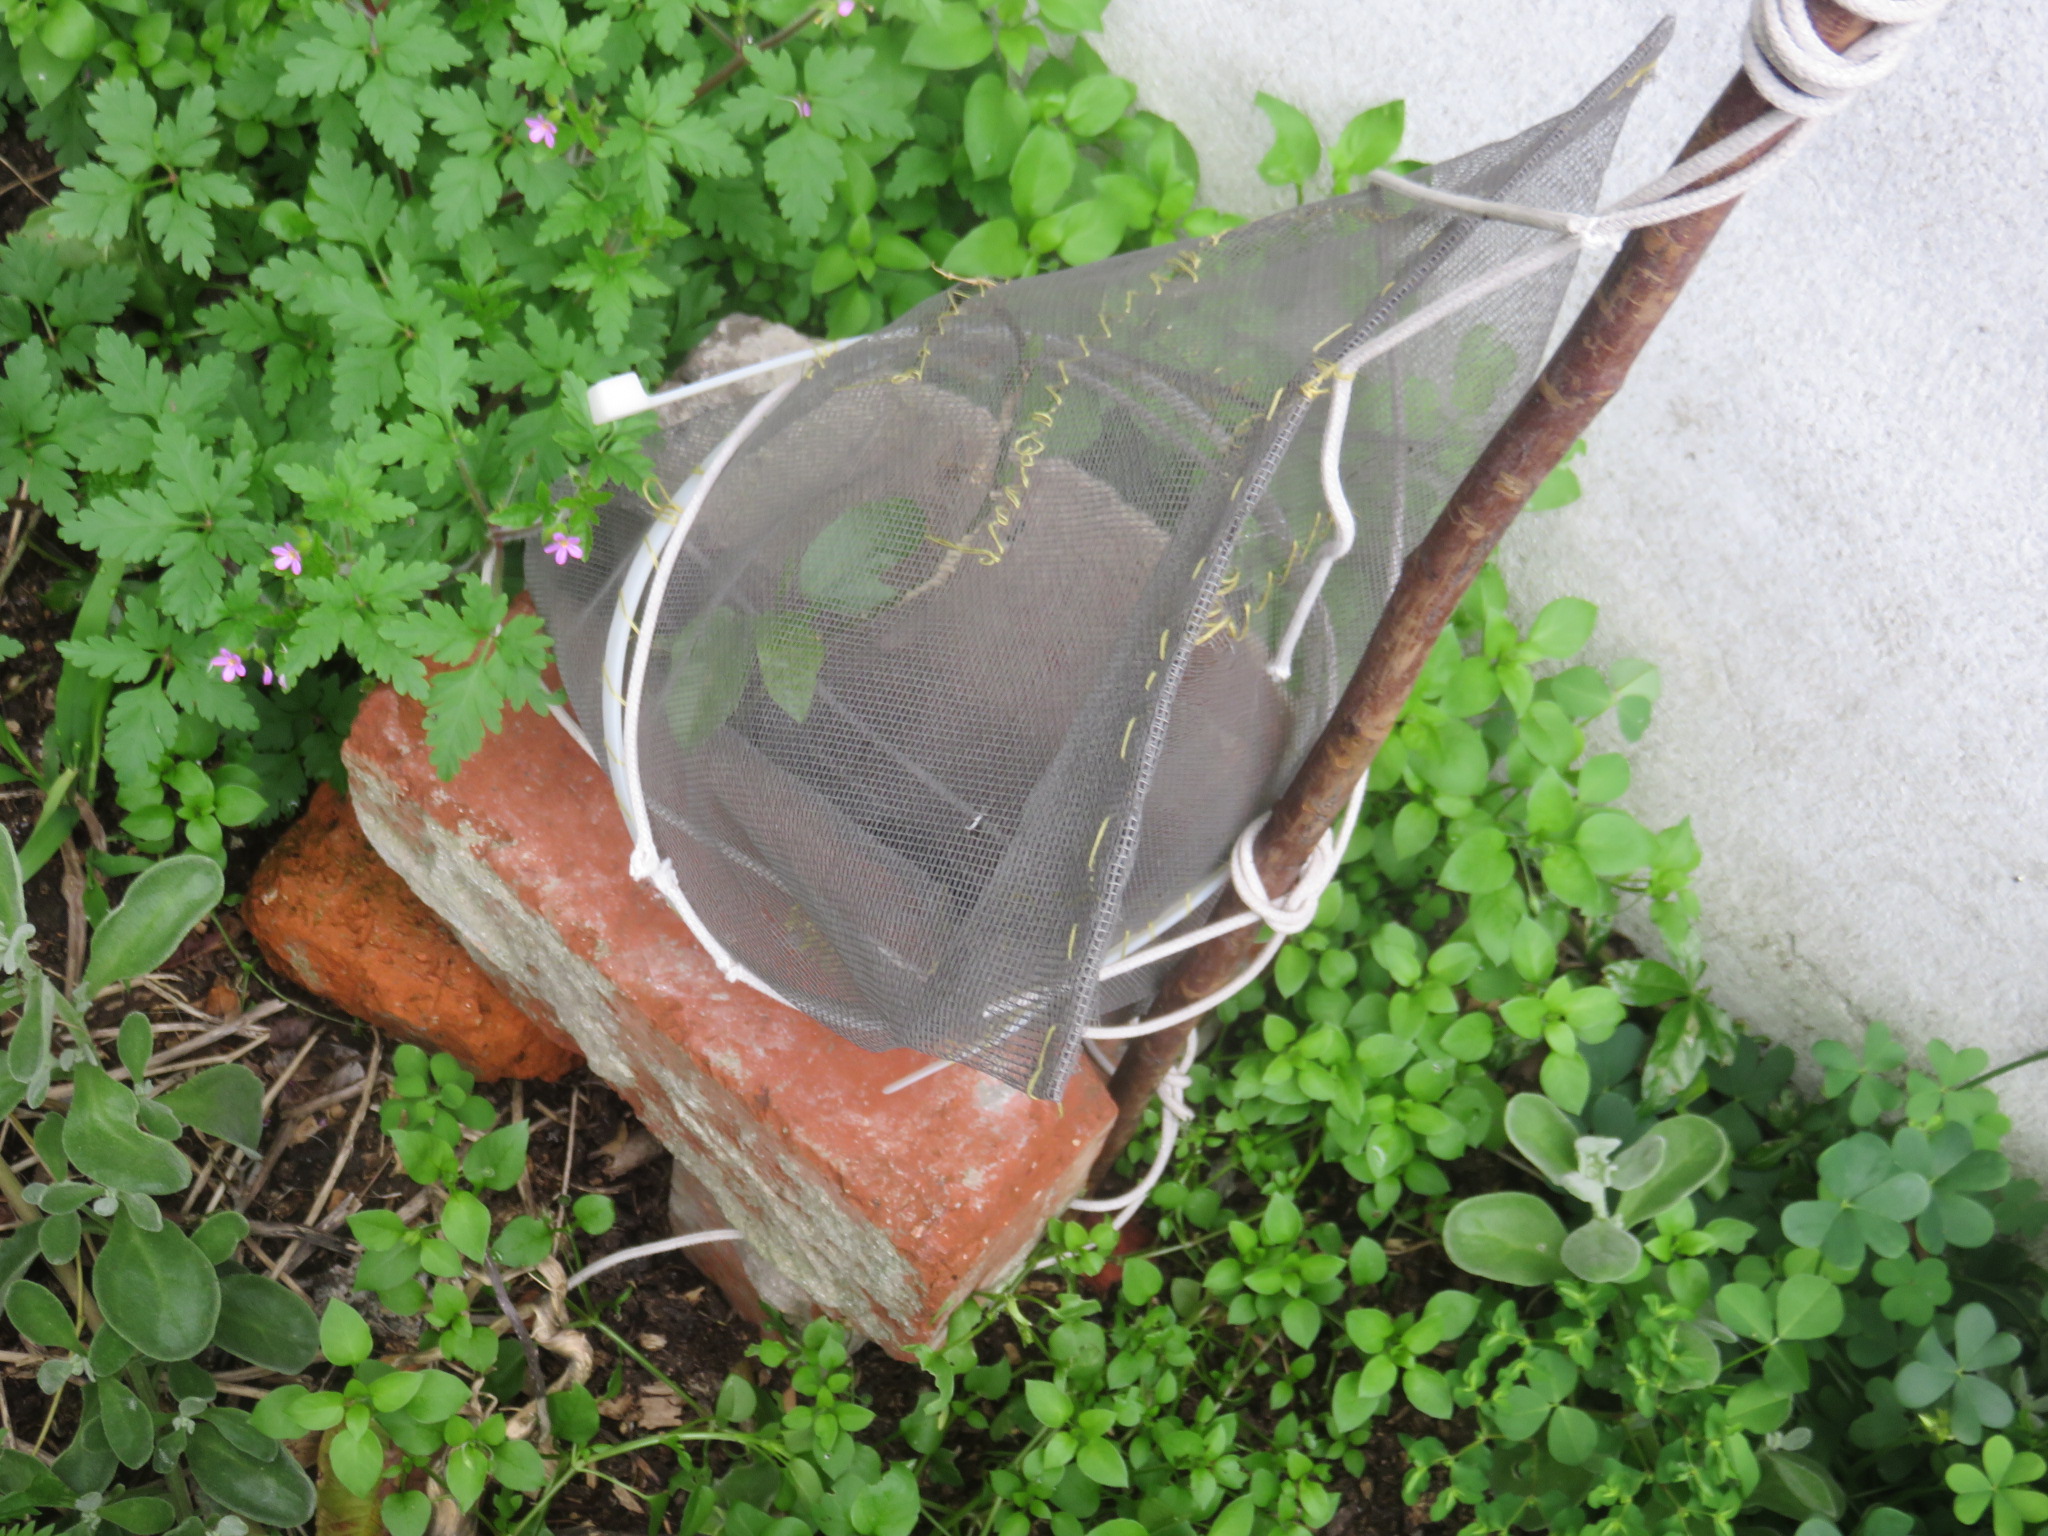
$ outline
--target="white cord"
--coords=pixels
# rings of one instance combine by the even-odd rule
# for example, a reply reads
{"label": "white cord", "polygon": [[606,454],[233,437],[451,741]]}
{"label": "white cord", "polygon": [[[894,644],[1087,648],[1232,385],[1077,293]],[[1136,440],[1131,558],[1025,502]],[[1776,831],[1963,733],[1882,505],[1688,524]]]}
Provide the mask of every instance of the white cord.
{"label": "white cord", "polygon": [[1145,1175],[1132,1189],[1116,1197],[1074,1200],[1069,1209],[1092,1213],[1113,1213],[1111,1225],[1120,1229],[1131,1219],[1163,1178],[1170,1165],[1181,1125],[1194,1118],[1185,1098],[1199,1044],[1199,1035],[1191,1031],[1178,1063],[1164,1075],[1157,1091],[1162,1113],[1159,1147]]}
{"label": "white cord", "polygon": [[[1171,1013],[1125,1025],[1100,1026],[1084,1031],[1084,1043],[1093,1051],[1094,1042],[1156,1033],[1196,1018],[1227,1000],[1261,974],[1289,937],[1312,925],[1322,896],[1336,876],[1360,813],[1370,774],[1362,772],[1347,802],[1339,827],[1325,832],[1312,851],[1293,890],[1278,899],[1267,893],[1255,862],[1255,840],[1268,819],[1263,815],[1246,828],[1232,847],[1231,881],[1248,912],[1211,927],[1227,932],[1263,920],[1275,933],[1245,970],[1224,987]],[[1169,1168],[1181,1125],[1194,1117],[1185,1099],[1200,1042],[1199,1034],[1191,1029],[1179,1062],[1164,1075],[1157,1091],[1162,1113],[1159,1147],[1148,1170],[1134,1187],[1120,1196],[1072,1201],[1072,1210],[1112,1214],[1112,1225],[1121,1229],[1144,1203]]]}
{"label": "white cord", "polygon": [[1867,34],[1839,54],[1818,35],[1804,0],[1757,0],[1743,42],[1743,68],[1760,94],[1780,110],[1799,118],[1816,118],[1840,111],[1862,90],[1891,74],[1903,61],[1908,47],[1944,10],[1948,0],[1842,0],[1844,8],[1876,24]]}
{"label": "white cord", "polygon": [[598,1274],[630,1261],[663,1253],[716,1242],[744,1241],[744,1235],[736,1229],[724,1228],[668,1238],[632,1246],[613,1253],[586,1266],[567,1278],[563,1289],[572,1289]]}
{"label": "white cord", "polygon": [[1262,921],[1273,930],[1273,936],[1241,974],[1224,987],[1171,1013],[1126,1024],[1097,1026],[1084,1031],[1085,1038],[1095,1040],[1128,1039],[1156,1033],[1200,1016],[1228,999],[1256,979],[1287,939],[1311,926],[1324,891],[1333,880],[1359,816],[1369,775],[1362,772],[1347,803],[1339,828],[1325,831],[1314,847],[1294,888],[1282,897],[1268,896],[1253,857],[1256,838],[1269,818],[1262,814],[1241,833],[1232,848],[1231,867],[1233,888],[1248,911],[1211,927],[1227,933]]}
{"label": "white cord", "polygon": [[1276,681],[1285,681],[1291,676],[1295,651],[1312,611],[1309,599],[1319,595],[1336,560],[1352,546],[1357,523],[1337,471],[1351,398],[1351,388],[1359,368],[1458,311],[1576,254],[1581,247],[1576,237],[1537,247],[1479,279],[1444,294],[1393,325],[1379,331],[1339,359],[1325,429],[1321,469],[1326,501],[1334,526],[1330,539],[1324,543],[1267,670]]}
{"label": "white cord", "polygon": [[[1106,1040],[1125,1040],[1159,1032],[1201,1015],[1231,998],[1262,973],[1287,938],[1310,927],[1322,897],[1337,872],[1361,812],[1368,775],[1360,774],[1337,828],[1326,830],[1313,849],[1294,888],[1284,897],[1269,896],[1257,869],[1254,843],[1269,817],[1262,815],[1244,829],[1233,844],[1229,867],[1232,884],[1246,911],[1142,950],[1103,970],[1105,978],[1149,965],[1206,941],[1264,921],[1275,935],[1235,979],[1209,996],[1168,1014],[1119,1025],[1098,1025],[1083,1031],[1083,1046]],[[955,1064],[937,1059],[884,1087],[883,1094],[896,1094]],[[1114,1071],[1106,1059],[1090,1051],[1107,1076]]]}

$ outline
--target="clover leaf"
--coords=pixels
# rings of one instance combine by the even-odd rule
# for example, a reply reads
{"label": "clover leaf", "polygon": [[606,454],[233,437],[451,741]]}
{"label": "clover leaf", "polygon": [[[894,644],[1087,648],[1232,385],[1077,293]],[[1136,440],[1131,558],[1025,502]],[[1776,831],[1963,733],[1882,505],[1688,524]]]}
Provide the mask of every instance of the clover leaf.
{"label": "clover leaf", "polygon": [[1887,1076],[1905,1065],[1905,1050],[1893,1040],[1887,1025],[1875,1020],[1867,1025],[1864,1048],[1860,1051],[1835,1040],[1816,1042],[1813,1053],[1816,1062],[1823,1068],[1823,1093],[1831,1099],[1851,1092],[1849,1112],[1852,1123],[1865,1127],[1898,1108],[1904,1099],[1904,1091]]}
{"label": "clover leaf", "polygon": [[1780,1219],[1786,1237],[1799,1246],[1818,1250],[1827,1262],[1848,1271],[1860,1268],[1867,1249],[1887,1259],[1905,1253],[1909,1239],[1904,1223],[1919,1215],[1927,1206],[1933,1192],[1925,1176],[1899,1167],[1891,1146],[1873,1133],[1861,1132],[1831,1146],[1818,1159],[1820,1199],[1789,1204]]}
{"label": "clover leaf", "polygon": [[1893,1153],[1900,1166],[1929,1180],[1931,1200],[1915,1222],[1915,1234],[1930,1253],[1941,1254],[1950,1246],[1969,1248],[1984,1246],[1996,1233],[1996,1221],[1989,1207],[1970,1196],[2002,1188],[2009,1180],[2011,1169],[2006,1157],[1994,1150],[1977,1148],[1969,1126],[1951,1121],[1931,1134],[1912,1124],[1900,1128],[1893,1137]]}
{"label": "clover leaf", "polygon": [[1952,1300],[1953,1291],[1948,1264],[1935,1258],[1916,1260],[1908,1254],[1896,1258],[1879,1260],[1872,1267],[1872,1277],[1887,1288],[1880,1305],[1884,1318],[1922,1328],[1930,1325],[1937,1309]]}
{"label": "clover leaf", "polygon": [[1996,1434],[1985,1444],[1979,1466],[1965,1462],[1951,1466],[1946,1473],[1947,1485],[1955,1495],[1954,1513],[1964,1524],[1977,1524],[1989,1509],[1995,1536],[2020,1536],[2026,1525],[2048,1520],[2048,1496],[2028,1486],[2048,1471],[2048,1462],[2033,1452],[2016,1452],[2009,1439]]}
{"label": "clover leaf", "polygon": [[2022,1351],[2018,1337],[1999,1331],[1993,1314],[1981,1303],[1969,1303],[1955,1315],[1952,1350],[1944,1346],[1935,1327],[1923,1334],[1913,1359],[1902,1367],[1895,1381],[1900,1403],[1908,1409],[1926,1409],[1948,1397],[1951,1432],[1964,1444],[1978,1444],[1986,1428],[1999,1429],[2011,1423],[2015,1415],[2014,1401],[2002,1387],[1979,1374],[2011,1363]]}

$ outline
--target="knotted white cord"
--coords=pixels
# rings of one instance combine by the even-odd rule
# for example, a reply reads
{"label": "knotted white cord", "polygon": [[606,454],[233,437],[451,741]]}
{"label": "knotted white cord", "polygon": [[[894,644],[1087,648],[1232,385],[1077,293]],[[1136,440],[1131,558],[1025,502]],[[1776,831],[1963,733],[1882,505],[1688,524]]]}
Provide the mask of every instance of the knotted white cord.
{"label": "knotted white cord", "polygon": [[1200,1041],[1199,1035],[1191,1030],[1178,1063],[1165,1074],[1156,1091],[1162,1113],[1159,1147],[1145,1175],[1132,1189],[1117,1197],[1072,1200],[1069,1209],[1094,1213],[1112,1213],[1111,1226],[1121,1229],[1142,1205],[1163,1178],[1170,1165],[1181,1125],[1192,1120],[1193,1114],[1185,1099]]}
{"label": "knotted white cord", "polygon": [[1133,957],[1147,963],[1206,940],[1262,922],[1273,930],[1273,936],[1237,978],[1207,997],[1163,1015],[1124,1024],[1096,1026],[1083,1031],[1088,1040],[1129,1039],[1156,1033],[1197,1017],[1230,998],[1259,975],[1288,938],[1312,925],[1321,897],[1333,881],[1360,813],[1368,775],[1362,773],[1348,800],[1339,826],[1325,831],[1312,850],[1295,886],[1282,898],[1269,895],[1255,863],[1255,842],[1269,817],[1263,813],[1244,830],[1233,845],[1230,863],[1232,887],[1247,910]]}
{"label": "knotted white cord", "polygon": [[1839,53],[1818,35],[1804,0],[1757,0],[1743,42],[1743,68],[1757,90],[1778,109],[1798,118],[1814,118],[1837,113],[1865,88],[1890,75],[1902,62],[1910,45],[1944,10],[1949,0],[1840,0],[1844,8],[1875,24],[1870,32]]}
{"label": "knotted white cord", "polygon": [[[1314,847],[1293,889],[1280,898],[1269,895],[1256,864],[1255,843],[1270,814],[1261,815],[1242,832],[1233,846],[1230,864],[1231,883],[1247,912],[1208,926],[1206,938],[1264,921],[1274,934],[1244,971],[1222,988],[1193,1003],[1160,1016],[1122,1025],[1099,1026],[1083,1032],[1085,1044],[1108,1039],[1129,1039],[1166,1030],[1204,1014],[1236,994],[1263,972],[1289,937],[1311,927],[1323,895],[1334,880],[1360,815],[1369,775],[1361,771],[1337,829],[1326,829]],[[1145,1175],[1133,1188],[1118,1196],[1073,1201],[1070,1209],[1113,1214],[1112,1225],[1120,1229],[1143,1204],[1169,1168],[1181,1125],[1194,1117],[1185,1099],[1200,1042],[1199,1032],[1190,1030],[1180,1061],[1165,1074],[1156,1091],[1161,1107],[1160,1143]],[[1191,936],[1181,936],[1176,947],[1185,949]]]}
{"label": "knotted white cord", "polygon": [[[1245,828],[1233,844],[1229,861],[1230,880],[1245,911],[1203,926],[1147,948],[1101,969],[1103,980],[1148,966],[1212,939],[1263,922],[1273,929],[1273,936],[1238,977],[1209,996],[1170,1013],[1125,1024],[1094,1026],[1083,1031],[1084,1046],[1103,1040],[1125,1040],[1156,1033],[1201,1015],[1233,996],[1262,972],[1287,938],[1311,926],[1323,894],[1334,879],[1361,812],[1366,783],[1363,773],[1348,799],[1338,827],[1327,829],[1314,846],[1293,889],[1280,898],[1269,895],[1256,865],[1255,840],[1269,818],[1264,813]],[[884,1094],[895,1094],[955,1064],[937,1059],[884,1087]],[[1091,1049],[1090,1053],[1108,1076],[1113,1071],[1107,1061]]]}

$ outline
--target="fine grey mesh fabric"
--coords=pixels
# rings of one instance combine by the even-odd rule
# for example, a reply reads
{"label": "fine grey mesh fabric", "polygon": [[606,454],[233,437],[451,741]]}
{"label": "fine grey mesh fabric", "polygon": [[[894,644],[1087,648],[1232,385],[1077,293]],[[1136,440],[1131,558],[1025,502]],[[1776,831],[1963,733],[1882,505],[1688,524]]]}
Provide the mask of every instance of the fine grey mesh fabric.
{"label": "fine grey mesh fabric", "polygon": [[[906,1047],[967,1063],[1039,1098],[1062,1092],[1088,1023],[1155,990],[1166,963],[1100,983],[1104,961],[1206,911],[1233,838],[1274,799],[1326,721],[1386,599],[1399,553],[1416,543],[1533,374],[1571,272],[1563,262],[1452,317],[1360,371],[1339,462],[1359,531],[1310,616],[1284,681],[1268,672],[1332,525],[1318,473],[1335,361],[1363,338],[1555,235],[1440,210],[1375,188],[1197,239],[1000,286],[955,288],[818,365],[749,432],[702,504],[655,609],[639,614],[636,644],[649,647],[637,763],[656,844],[705,929],[769,988],[867,1048]],[[605,664],[628,566],[662,510],[752,402],[740,400],[649,439],[661,486],[618,489],[582,563],[527,562],[577,716],[594,742],[604,701],[627,687]],[[1573,111],[1519,136],[1420,173],[1440,188],[1565,211],[1591,209],[1621,119],[1662,38],[1656,35]]]}

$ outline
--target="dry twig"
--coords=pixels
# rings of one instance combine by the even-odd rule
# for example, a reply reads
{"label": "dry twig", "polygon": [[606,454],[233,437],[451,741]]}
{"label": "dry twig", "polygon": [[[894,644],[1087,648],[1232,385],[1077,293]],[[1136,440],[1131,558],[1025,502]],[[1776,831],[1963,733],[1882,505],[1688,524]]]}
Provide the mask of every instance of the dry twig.
{"label": "dry twig", "polygon": [[[383,1044],[381,1035],[373,1035],[370,1062],[361,1086],[359,1100],[325,1179],[309,1208],[305,1220],[308,1225],[318,1222],[351,1153],[377,1084]],[[295,1239],[268,1271],[275,1279],[285,1270],[299,1250],[300,1244]]]}
{"label": "dry twig", "polygon": [[265,1092],[261,1107],[263,1113],[267,1115],[273,1107],[278,1097],[294,1077],[324,1036],[324,1025],[310,1031],[308,1038],[292,1059]]}
{"label": "dry twig", "polygon": [[570,1184],[571,1171],[574,1161],[577,1123],[580,1100],[580,1086],[573,1087],[569,1112],[558,1201],[567,1201]]}

